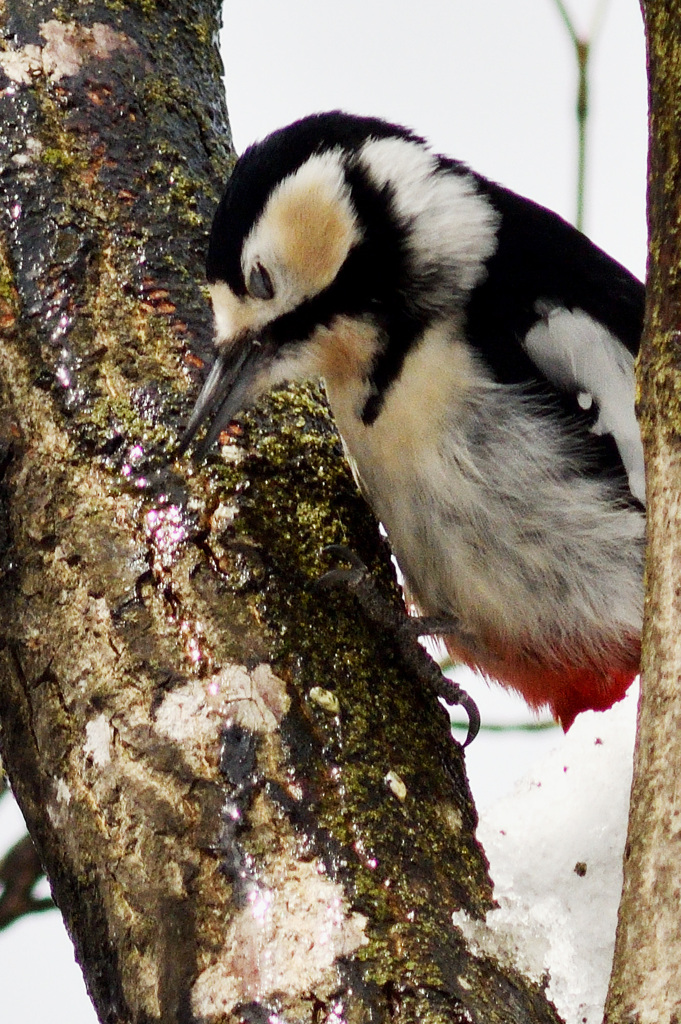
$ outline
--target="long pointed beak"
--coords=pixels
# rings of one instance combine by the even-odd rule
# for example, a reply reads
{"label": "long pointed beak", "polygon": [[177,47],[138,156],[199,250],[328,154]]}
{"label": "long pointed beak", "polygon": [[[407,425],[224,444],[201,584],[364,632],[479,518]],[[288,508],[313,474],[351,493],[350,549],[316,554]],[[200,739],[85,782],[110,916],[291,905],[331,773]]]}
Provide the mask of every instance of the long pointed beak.
{"label": "long pointed beak", "polygon": [[202,459],[221,433],[237,413],[245,407],[254,396],[254,387],[257,370],[267,357],[260,339],[248,333],[225,349],[219,351],[193,409],[187,426],[179,444],[177,455],[183,454],[192,443],[203,423],[209,423],[205,437],[197,449],[197,458]]}

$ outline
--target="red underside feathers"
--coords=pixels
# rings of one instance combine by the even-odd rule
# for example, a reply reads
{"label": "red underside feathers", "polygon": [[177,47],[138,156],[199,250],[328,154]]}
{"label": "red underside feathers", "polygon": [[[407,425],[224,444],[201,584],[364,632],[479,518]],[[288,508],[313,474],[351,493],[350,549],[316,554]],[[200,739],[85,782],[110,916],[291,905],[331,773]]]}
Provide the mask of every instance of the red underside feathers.
{"label": "red underside feathers", "polygon": [[604,711],[622,699],[639,671],[640,651],[640,637],[633,637],[611,652],[606,666],[603,658],[598,666],[593,659],[584,659],[583,664],[576,664],[566,658],[554,661],[551,665],[523,658],[492,659],[481,664],[453,645],[447,644],[450,655],[505,686],[518,692],[532,708],[537,710],[547,706],[566,732],[580,712],[588,710]]}

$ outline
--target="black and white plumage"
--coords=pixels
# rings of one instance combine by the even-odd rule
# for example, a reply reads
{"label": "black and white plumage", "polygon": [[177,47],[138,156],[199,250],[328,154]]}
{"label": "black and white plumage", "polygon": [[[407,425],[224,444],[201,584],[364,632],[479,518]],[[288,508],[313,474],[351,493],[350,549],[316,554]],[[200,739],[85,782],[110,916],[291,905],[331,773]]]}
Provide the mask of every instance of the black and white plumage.
{"label": "black and white plumage", "polygon": [[385,528],[415,603],[424,614],[456,617],[475,641],[475,652],[450,643],[453,653],[522,693],[535,708],[547,704],[566,729],[580,710],[606,707],[621,697],[639,668],[645,488],[641,441],[634,412],[634,361],[643,324],[644,286],[557,215],[483,178],[460,163],[431,153],[424,141],[402,127],[336,112],[305,118],[250,147],[238,161],[213,222],[207,265],[215,318],[218,355],[190,420],[182,447],[187,447],[204,421],[209,423],[204,450],[237,412],[264,391],[283,381],[321,377],[358,484]]}

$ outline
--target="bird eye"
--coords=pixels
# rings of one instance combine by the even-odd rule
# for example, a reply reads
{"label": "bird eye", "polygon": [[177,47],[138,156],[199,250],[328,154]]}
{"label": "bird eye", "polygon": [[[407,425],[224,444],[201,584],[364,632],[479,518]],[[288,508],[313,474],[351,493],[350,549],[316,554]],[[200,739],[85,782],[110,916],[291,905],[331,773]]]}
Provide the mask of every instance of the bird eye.
{"label": "bird eye", "polygon": [[272,299],[274,295],[274,289],[271,278],[268,272],[260,263],[256,263],[251,269],[248,277],[247,290],[252,297],[267,300]]}

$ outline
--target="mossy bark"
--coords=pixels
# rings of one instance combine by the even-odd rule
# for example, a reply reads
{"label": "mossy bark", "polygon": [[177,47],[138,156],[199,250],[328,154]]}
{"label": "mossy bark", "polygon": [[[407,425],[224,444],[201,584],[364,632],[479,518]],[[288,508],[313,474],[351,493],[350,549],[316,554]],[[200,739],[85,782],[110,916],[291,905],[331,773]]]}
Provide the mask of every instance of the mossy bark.
{"label": "mossy bark", "polygon": [[624,888],[619,914],[615,957],[605,1015],[608,1024],[671,1024],[681,1018],[681,912],[679,902],[681,891],[681,578],[681,119],[681,4],[677,0],[644,0],[642,7],[646,29],[649,79],[650,135],[648,183],[649,257],[646,325],[639,363],[639,413],[646,457],[648,516],[647,588],[642,661],[642,685],[629,826],[624,865]]}
{"label": "mossy bark", "polygon": [[460,750],[449,738],[446,716],[404,671],[388,638],[376,636],[348,595],[321,596],[315,588],[324,543],[345,542],[362,555],[397,600],[387,551],[353,485],[324,403],[316,391],[281,392],[265,403],[202,469],[168,461],[210,351],[209,315],[200,286],[207,229],[231,159],[217,50],[219,0],[36,3],[10,0],[0,6],[5,41],[0,50],[0,186],[4,218],[0,251],[0,713],[3,760],[72,938],[101,1021],[247,1021],[546,1022],[558,1020],[540,990],[507,968],[472,955],[450,917],[459,908],[478,918],[493,904]]}

